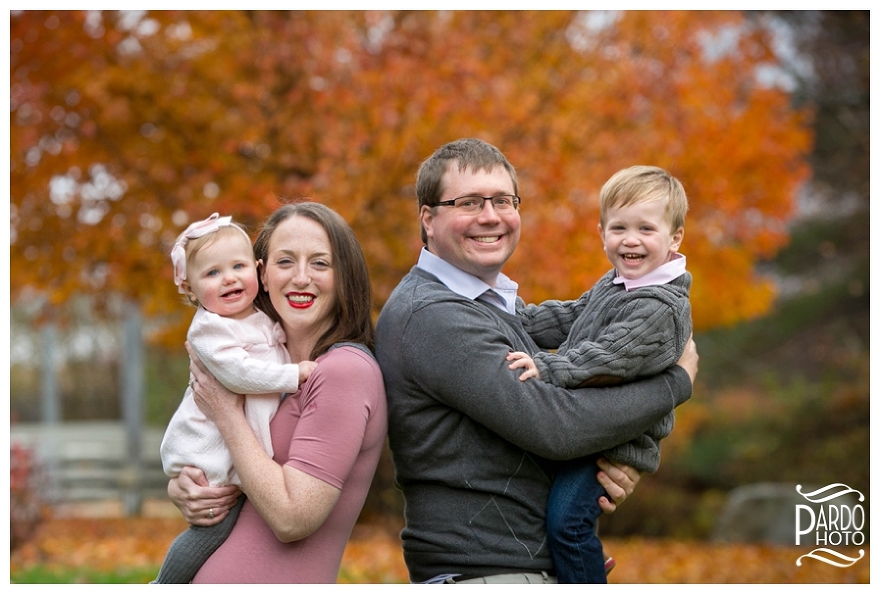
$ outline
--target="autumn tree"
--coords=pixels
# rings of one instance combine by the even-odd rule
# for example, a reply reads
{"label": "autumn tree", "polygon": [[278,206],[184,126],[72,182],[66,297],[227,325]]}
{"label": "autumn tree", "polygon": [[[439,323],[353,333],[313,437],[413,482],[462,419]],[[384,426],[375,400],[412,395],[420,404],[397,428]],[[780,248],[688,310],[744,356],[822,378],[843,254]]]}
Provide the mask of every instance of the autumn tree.
{"label": "autumn tree", "polygon": [[695,326],[699,329],[757,316],[770,306],[774,287],[755,272],[755,260],[772,256],[786,241],[786,221],[793,215],[796,193],[810,171],[804,158],[810,147],[807,112],[792,107],[789,95],[767,76],[777,64],[769,31],[737,12],[348,12],[218,11],[196,12],[15,12],[10,16],[11,282],[13,299],[42,293],[55,305],[75,294],[123,295],[140,300],[149,316],[170,320],[165,336],[177,349],[191,312],[180,306],[167,256],[176,235],[190,222],[216,211],[233,215],[253,232],[283,197],[315,199],[336,209],[352,224],[368,256],[378,307],[416,259],[420,245],[413,186],[417,165],[442,143],[464,136],[478,136],[498,146],[518,169],[522,199],[523,240],[508,268],[527,300],[576,297],[607,269],[596,232],[599,188],[614,171],[635,164],[661,165],[683,181],[691,201],[683,249],[695,280],[692,296]]}

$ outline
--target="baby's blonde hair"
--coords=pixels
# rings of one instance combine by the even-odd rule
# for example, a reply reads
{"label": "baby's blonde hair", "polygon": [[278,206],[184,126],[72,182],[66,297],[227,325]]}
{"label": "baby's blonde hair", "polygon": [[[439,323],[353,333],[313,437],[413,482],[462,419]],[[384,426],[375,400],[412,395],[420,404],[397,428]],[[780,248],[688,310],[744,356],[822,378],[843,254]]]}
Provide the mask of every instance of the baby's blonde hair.
{"label": "baby's blonde hair", "polygon": [[[191,287],[191,281],[188,272],[196,255],[203,249],[213,244],[218,240],[236,237],[251,244],[250,238],[244,228],[236,223],[231,224],[217,228],[217,229],[200,237],[188,240],[184,247],[186,256],[185,260],[187,272],[186,279],[187,285]],[[198,302],[187,293],[185,300],[189,305],[198,306]]]}
{"label": "baby's blonde hair", "polygon": [[672,232],[684,227],[685,218],[688,207],[688,201],[682,183],[661,167],[637,165],[618,171],[603,186],[600,193],[600,224],[605,227],[608,208],[626,206],[637,203],[655,200],[667,200],[666,218]]}
{"label": "baby's blonde hair", "polygon": [[251,240],[244,228],[236,223],[231,223],[230,225],[219,227],[214,231],[197,238],[188,240],[185,246],[187,268],[189,268],[195,256],[203,249],[219,240],[235,236],[246,241],[250,244]]}

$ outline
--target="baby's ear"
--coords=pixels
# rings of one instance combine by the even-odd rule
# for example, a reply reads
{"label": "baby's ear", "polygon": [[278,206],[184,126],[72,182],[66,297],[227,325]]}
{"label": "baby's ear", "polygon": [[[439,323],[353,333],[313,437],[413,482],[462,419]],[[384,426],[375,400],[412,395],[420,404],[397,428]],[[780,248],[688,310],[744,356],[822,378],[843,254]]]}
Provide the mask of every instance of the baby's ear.
{"label": "baby's ear", "polygon": [[198,300],[196,296],[192,290],[190,284],[186,280],[182,280],[180,286],[186,296],[194,305],[198,305]]}

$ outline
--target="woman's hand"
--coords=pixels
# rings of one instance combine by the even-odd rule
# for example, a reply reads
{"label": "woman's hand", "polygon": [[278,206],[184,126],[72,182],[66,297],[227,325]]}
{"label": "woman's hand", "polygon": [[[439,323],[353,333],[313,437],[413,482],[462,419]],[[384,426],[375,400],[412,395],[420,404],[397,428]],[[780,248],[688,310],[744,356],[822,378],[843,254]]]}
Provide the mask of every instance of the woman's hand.
{"label": "woman's hand", "polygon": [[189,524],[197,526],[212,526],[223,520],[236,501],[241,492],[237,486],[210,487],[204,474],[200,469],[188,466],[183,468],[179,476],[170,480],[168,487],[168,494],[173,503],[179,508],[184,518]]}
{"label": "woman's hand", "polygon": [[231,392],[217,380],[200,361],[187,341],[185,347],[190,357],[190,372],[193,379],[190,385],[192,389],[194,400],[199,408],[208,418],[216,423],[222,419],[226,419],[237,411],[242,414],[245,400],[244,396]]}
{"label": "woman's hand", "polygon": [[640,478],[640,473],[634,468],[624,464],[616,464],[604,458],[599,458],[597,462],[600,468],[597,478],[613,501],[604,496],[599,498],[600,508],[606,513],[613,513],[619,504],[623,502],[633,491]]}

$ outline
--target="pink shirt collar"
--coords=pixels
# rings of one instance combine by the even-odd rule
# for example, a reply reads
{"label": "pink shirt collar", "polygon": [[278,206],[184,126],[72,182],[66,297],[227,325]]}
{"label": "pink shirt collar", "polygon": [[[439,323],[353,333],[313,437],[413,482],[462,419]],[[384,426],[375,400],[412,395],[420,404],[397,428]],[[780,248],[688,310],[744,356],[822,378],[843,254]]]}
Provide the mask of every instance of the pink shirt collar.
{"label": "pink shirt collar", "polygon": [[677,278],[686,272],[686,257],[680,253],[674,252],[670,255],[670,260],[657,268],[636,279],[627,279],[619,275],[612,281],[616,284],[623,284],[627,291],[642,287],[666,284]]}

